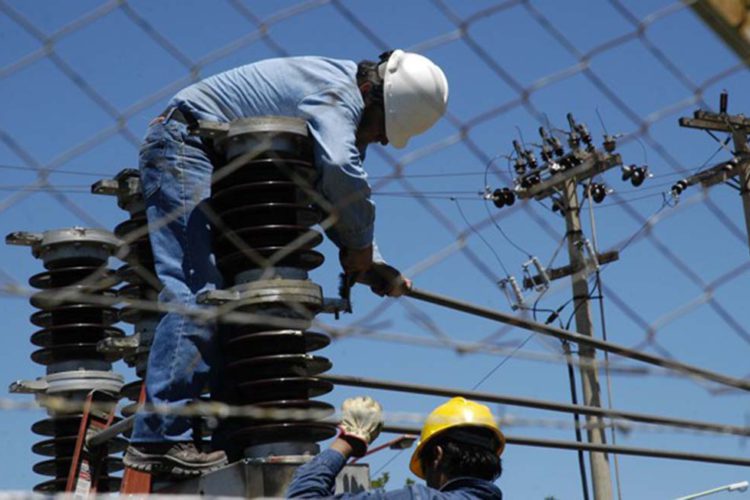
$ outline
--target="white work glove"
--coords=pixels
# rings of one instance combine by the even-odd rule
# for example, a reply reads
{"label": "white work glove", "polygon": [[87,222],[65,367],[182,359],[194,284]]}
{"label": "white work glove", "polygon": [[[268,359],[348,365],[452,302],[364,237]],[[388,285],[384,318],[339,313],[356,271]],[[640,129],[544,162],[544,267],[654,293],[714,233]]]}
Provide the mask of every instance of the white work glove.
{"label": "white work glove", "polygon": [[377,438],[383,426],[382,406],[374,398],[361,396],[347,399],[342,403],[342,416],[340,425],[341,433],[340,437],[347,439],[353,449],[352,455],[356,457],[364,456],[367,450],[367,446]]}

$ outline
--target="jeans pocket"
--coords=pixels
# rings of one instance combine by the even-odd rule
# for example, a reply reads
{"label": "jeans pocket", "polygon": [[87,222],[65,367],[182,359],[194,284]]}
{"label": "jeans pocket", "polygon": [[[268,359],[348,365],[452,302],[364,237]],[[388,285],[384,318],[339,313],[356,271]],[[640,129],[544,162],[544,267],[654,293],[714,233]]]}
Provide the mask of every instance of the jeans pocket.
{"label": "jeans pocket", "polygon": [[166,145],[166,141],[162,140],[152,141],[147,140],[141,148],[139,155],[139,163],[141,179],[141,188],[144,199],[150,198],[158,191],[161,186],[163,173],[163,168]]}

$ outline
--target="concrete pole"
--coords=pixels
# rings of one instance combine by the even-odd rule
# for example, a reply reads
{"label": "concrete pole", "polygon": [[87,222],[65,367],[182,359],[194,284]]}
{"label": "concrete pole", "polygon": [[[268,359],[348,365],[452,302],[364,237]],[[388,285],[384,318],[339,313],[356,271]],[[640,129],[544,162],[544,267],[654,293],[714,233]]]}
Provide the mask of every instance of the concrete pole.
{"label": "concrete pole", "polygon": [[[577,332],[593,338],[593,331],[590,307],[588,298],[589,290],[587,279],[588,273],[583,271],[585,264],[583,237],[580,219],[580,207],[576,189],[577,185],[575,179],[569,179],[564,182],[565,214],[568,249],[571,269],[578,270],[572,276],[572,282],[576,327]],[[594,350],[591,346],[578,344],[579,357],[585,362],[580,365],[580,371],[584,405],[601,407],[600,388]],[[608,455],[600,452],[589,452],[594,499],[598,500],[612,500],[612,487]],[[590,427],[587,431],[588,442],[594,444],[606,444],[605,431],[601,417],[586,415],[586,422]]]}

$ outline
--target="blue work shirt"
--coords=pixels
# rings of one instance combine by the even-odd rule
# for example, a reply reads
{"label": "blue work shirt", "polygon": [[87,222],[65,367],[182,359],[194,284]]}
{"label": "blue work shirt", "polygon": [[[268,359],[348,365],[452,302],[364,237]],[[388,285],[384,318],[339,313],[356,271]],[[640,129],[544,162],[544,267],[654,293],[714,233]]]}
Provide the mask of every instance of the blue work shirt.
{"label": "blue work shirt", "polygon": [[487,500],[491,499],[502,500],[501,490],[490,481],[469,477],[456,478],[446,483],[438,490],[422,485],[412,485],[397,490],[387,491],[379,489],[358,493],[349,493],[334,495],[335,479],[338,474],[344,467],[346,460],[342,454],[334,450],[329,449],[321,453],[297,470],[287,492],[287,498],[337,498],[353,500],[410,500],[414,499],[425,500]]}
{"label": "blue work shirt", "polygon": [[364,153],[356,147],[355,136],[364,108],[364,102],[356,80],[357,64],[351,61],[309,56],[269,59],[235,68],[207,78],[184,89],[174,96],[169,104],[199,120],[227,122],[243,118],[268,115],[291,116],[305,119],[314,141],[314,158],[320,174],[318,190],[332,205],[338,208],[338,221],[326,233],[339,248],[360,249],[373,243],[375,207],[370,198],[370,187],[362,164]]}

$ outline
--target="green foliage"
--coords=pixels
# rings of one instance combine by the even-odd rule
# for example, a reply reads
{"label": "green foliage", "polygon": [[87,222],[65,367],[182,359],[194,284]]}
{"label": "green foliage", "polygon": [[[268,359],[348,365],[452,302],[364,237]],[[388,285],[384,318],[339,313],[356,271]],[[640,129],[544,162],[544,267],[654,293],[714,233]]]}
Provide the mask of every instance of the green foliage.
{"label": "green foliage", "polygon": [[387,472],[383,472],[381,476],[372,480],[371,481],[371,488],[373,489],[380,488],[384,488],[390,479],[389,472],[385,471]]}
{"label": "green foliage", "polygon": [[406,478],[405,482],[405,486],[411,486],[415,484],[417,482],[410,478]]}

